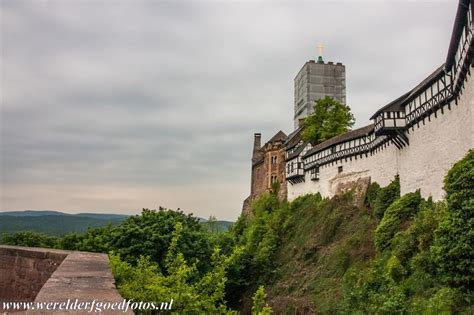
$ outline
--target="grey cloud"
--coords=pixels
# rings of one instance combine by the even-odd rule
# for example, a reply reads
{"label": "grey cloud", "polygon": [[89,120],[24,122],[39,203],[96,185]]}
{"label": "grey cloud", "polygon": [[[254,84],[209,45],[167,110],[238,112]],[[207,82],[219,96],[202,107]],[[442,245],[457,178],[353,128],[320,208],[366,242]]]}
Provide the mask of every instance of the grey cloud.
{"label": "grey cloud", "polygon": [[[347,73],[347,98],[360,126],[368,124],[368,119],[375,110],[411,88],[444,61],[456,7],[453,2],[248,2],[74,1],[5,1],[1,1],[1,96],[0,121],[1,185],[5,188],[1,196],[1,210],[46,207],[61,210],[77,209],[87,211],[106,209],[129,211],[152,206],[146,203],[153,199],[159,205],[187,208],[202,216],[214,214],[222,218],[235,219],[249,188],[250,172],[249,167],[253,133],[259,131],[267,139],[279,130],[291,133],[293,100],[293,79],[304,62],[315,57],[315,43],[321,41],[326,45],[325,59],[344,62]],[[36,192],[48,190],[46,202]],[[112,191],[126,194],[126,202]]]}

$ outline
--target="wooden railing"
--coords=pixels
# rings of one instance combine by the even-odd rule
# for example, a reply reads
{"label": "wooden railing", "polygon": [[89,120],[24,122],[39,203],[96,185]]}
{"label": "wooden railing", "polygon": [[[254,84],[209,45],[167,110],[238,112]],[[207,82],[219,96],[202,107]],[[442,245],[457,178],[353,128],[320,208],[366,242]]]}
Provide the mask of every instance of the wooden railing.
{"label": "wooden railing", "polygon": [[[441,69],[432,75],[431,82],[417,91],[406,100],[403,106],[405,111],[399,112],[391,112],[390,117],[386,113],[382,113],[374,119],[374,132],[377,133],[383,128],[399,128],[404,129],[412,126],[433,113],[447,105],[458,98],[460,90],[473,64],[474,47],[473,40],[473,36],[472,2],[471,0],[467,14],[467,22],[463,29],[455,56],[455,61],[452,69]],[[317,152],[303,159],[304,171],[309,171],[323,165],[348,157],[370,153],[382,145],[391,140],[391,138],[385,135],[372,136],[372,134],[366,137],[373,140],[356,146],[336,151],[337,144],[325,149],[326,150],[330,149],[331,153],[318,159],[313,160],[311,159]],[[404,124],[399,122],[400,119],[405,120]],[[403,136],[406,137],[402,129]],[[390,120],[390,124],[386,123]]]}
{"label": "wooden railing", "polygon": [[309,157],[304,158],[304,170],[307,171],[312,169],[318,166],[324,165],[343,158],[347,158],[353,156],[361,154],[367,154],[373,151],[383,144],[388,141],[388,136],[378,136],[380,137],[375,137],[375,139],[369,142],[359,145],[345,149],[337,151],[328,155],[315,160],[310,162],[306,162]]}
{"label": "wooden railing", "polygon": [[472,1],[470,1],[468,7],[466,21],[466,25],[463,29],[455,56],[455,63],[452,69],[453,77],[453,94],[457,94],[465,78],[465,73],[472,64],[472,57],[473,43],[473,35],[474,31],[473,27],[472,6]]}
{"label": "wooden railing", "polygon": [[439,78],[432,84],[426,87],[415,96],[410,98],[409,102],[405,105],[406,121],[407,127],[413,126],[421,120],[447,105],[450,109],[450,103],[459,97],[460,90],[473,63],[473,49],[474,51],[473,36],[472,3],[470,1],[469,7],[466,13],[466,25],[464,25],[459,41],[457,50],[454,59],[454,64],[451,69],[444,69],[443,73],[440,72]]}

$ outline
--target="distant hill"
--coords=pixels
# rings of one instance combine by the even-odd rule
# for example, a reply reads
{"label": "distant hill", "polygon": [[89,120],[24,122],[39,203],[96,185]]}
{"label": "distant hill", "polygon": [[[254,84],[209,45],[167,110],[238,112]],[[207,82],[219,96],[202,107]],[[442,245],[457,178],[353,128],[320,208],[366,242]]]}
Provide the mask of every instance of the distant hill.
{"label": "distant hill", "polygon": [[0,216],[16,216],[20,217],[31,216],[55,215],[70,215],[72,214],[67,214],[62,212],[49,210],[25,210],[23,211],[14,211],[0,212]]}
{"label": "distant hill", "polygon": [[[73,232],[85,232],[89,228],[94,228],[104,226],[108,224],[119,224],[131,215],[111,214],[89,213],[68,214],[59,211],[45,210],[26,210],[24,211],[16,211],[0,212],[0,236],[22,231],[27,231],[38,232],[54,236],[61,236]],[[233,222],[227,221],[216,221],[214,229],[220,232],[228,230]],[[201,224],[206,227],[207,223],[207,219],[198,218]]]}
{"label": "distant hill", "polygon": [[[227,221],[221,220],[223,221],[216,221],[215,224],[215,230],[219,232],[224,232],[229,230],[232,224],[236,223],[231,221]],[[203,226],[208,227],[208,219],[198,218],[199,221]],[[211,227],[210,229],[212,229]]]}
{"label": "distant hill", "polygon": [[38,232],[50,235],[59,236],[72,232],[85,232],[89,228],[105,226],[108,224],[118,224],[128,218],[128,215],[90,213],[70,214],[54,211],[47,210],[39,211],[27,210],[25,211],[20,211],[0,212],[0,234],[9,234],[21,231],[29,231]]}
{"label": "distant hill", "polygon": [[129,217],[130,215],[111,214],[107,214],[89,213],[79,213],[78,216],[93,218],[96,218],[106,220],[125,219]]}

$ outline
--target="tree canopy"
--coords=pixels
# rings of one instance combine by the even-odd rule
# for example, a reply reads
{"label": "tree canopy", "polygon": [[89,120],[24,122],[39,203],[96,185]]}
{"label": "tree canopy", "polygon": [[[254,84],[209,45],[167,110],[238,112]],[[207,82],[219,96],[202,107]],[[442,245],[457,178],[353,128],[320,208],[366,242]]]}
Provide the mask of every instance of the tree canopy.
{"label": "tree canopy", "polygon": [[348,131],[354,125],[355,121],[354,117],[350,110],[349,106],[343,104],[330,97],[326,97],[316,101],[314,107],[314,113],[307,117],[303,123],[302,140],[310,142],[314,145],[318,144],[333,137]]}

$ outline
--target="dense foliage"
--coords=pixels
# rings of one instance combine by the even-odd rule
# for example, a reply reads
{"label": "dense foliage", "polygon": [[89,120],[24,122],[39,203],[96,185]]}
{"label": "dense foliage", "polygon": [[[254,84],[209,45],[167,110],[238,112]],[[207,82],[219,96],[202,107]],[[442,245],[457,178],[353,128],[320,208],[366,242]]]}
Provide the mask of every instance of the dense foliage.
{"label": "dense foliage", "polygon": [[386,210],[375,232],[375,239],[374,239],[376,247],[381,251],[390,245],[394,235],[401,230],[402,230],[401,225],[411,219],[418,211],[420,206],[421,200],[420,192],[419,191],[415,193],[409,193],[394,201]]}
{"label": "dense foliage", "polygon": [[179,250],[184,225],[177,223],[171,235],[172,237],[164,262],[163,270],[149,257],[140,256],[137,265],[133,266],[121,260],[119,255],[111,255],[111,266],[117,282],[117,286],[120,292],[124,297],[137,301],[173,301],[173,310],[178,313],[193,314],[232,314],[236,313],[227,308],[224,298],[224,292],[226,281],[226,269],[240,254],[240,250],[237,246],[233,253],[228,257],[222,254],[219,248],[215,248],[211,257],[212,269],[201,277],[195,280],[196,264],[188,264],[183,255]]}
{"label": "dense foliage", "polygon": [[448,174],[445,179],[445,186],[447,205],[447,215],[443,218],[437,231],[435,243],[432,249],[434,257],[443,280],[452,286],[456,287],[460,287],[465,290],[471,290],[474,284],[474,150],[470,150],[466,158],[455,164]]}
{"label": "dense foliage", "polygon": [[423,200],[418,192],[407,194],[393,202],[385,212],[375,232],[375,242],[379,252],[368,268],[362,269],[357,266],[351,267],[345,275],[345,313],[377,314],[474,314],[472,285],[474,274],[473,224],[474,218],[474,154],[471,150],[466,157],[451,169],[445,179],[446,202],[434,203],[430,200]]}
{"label": "dense foliage", "polygon": [[373,209],[375,216],[380,220],[384,215],[384,213],[393,202],[400,197],[400,185],[399,176],[397,175],[393,181],[389,185],[378,190],[377,189],[378,184],[375,183],[375,190],[377,190],[376,194],[374,199],[374,194],[371,190],[372,196],[371,196],[372,200]]}
{"label": "dense foliage", "polygon": [[228,232],[218,232],[213,217],[205,227],[195,218],[181,212],[161,208],[157,211],[145,209],[140,216],[131,217],[117,226],[111,225],[90,229],[84,234],[74,233],[58,238],[29,232],[17,233],[2,239],[4,243],[28,246],[36,246],[106,252],[110,254],[111,264],[120,291],[125,298],[147,301],[161,301],[174,300],[173,309],[181,313],[197,313],[228,314],[240,310],[251,314],[292,313],[360,314],[474,314],[472,286],[474,277],[474,151],[471,152],[451,169],[445,179],[446,201],[435,202],[423,199],[419,191],[400,196],[400,185],[398,176],[386,188],[372,182],[365,197],[365,204],[353,201],[357,194],[349,192],[331,199],[323,198],[318,194],[301,196],[291,202],[279,201],[276,190],[264,194],[253,202],[251,216],[241,216]]}
{"label": "dense foliage", "polygon": [[376,182],[374,182],[370,184],[367,190],[366,197],[366,206],[367,206],[371,209],[375,209],[375,205],[377,197],[381,188],[379,184]]}
{"label": "dense foliage", "polygon": [[15,245],[19,246],[34,247],[41,247],[50,248],[55,247],[58,241],[58,238],[44,234],[26,231],[27,232],[18,232],[11,235],[4,235],[1,240],[1,244]]}
{"label": "dense foliage", "polygon": [[307,117],[303,122],[302,139],[306,141],[310,142],[314,145],[322,142],[333,137],[348,131],[354,125],[355,121],[354,117],[351,112],[349,106],[345,105],[330,97],[326,97],[316,101],[314,107],[314,113]]}
{"label": "dense foliage", "polygon": [[90,214],[77,214],[73,215],[57,212],[51,213],[51,211],[31,211],[29,212],[0,212],[0,236],[5,235],[10,235],[16,232],[21,232],[28,231],[46,234],[53,236],[63,236],[69,233],[84,233],[89,228],[103,227],[109,224],[120,224],[128,217],[124,215]]}
{"label": "dense foliage", "polygon": [[13,245],[44,247],[52,247],[70,250],[76,250],[96,252],[113,252],[120,255],[121,259],[135,265],[141,256],[147,257],[158,264],[161,269],[164,265],[164,258],[170,245],[173,231],[177,223],[182,223],[181,240],[178,249],[189,262],[195,263],[199,272],[204,273],[211,267],[210,259],[214,247],[220,245],[225,253],[232,252],[233,242],[226,233],[213,233],[208,230],[216,230],[213,219],[209,226],[200,223],[198,219],[181,211],[177,211],[161,208],[157,210],[144,209],[140,215],[131,216],[120,224],[88,229],[86,233],[70,233],[62,237],[53,237],[31,232],[20,232],[2,237],[1,243]]}
{"label": "dense foliage", "polygon": [[273,311],[270,306],[266,303],[267,295],[263,286],[260,286],[256,292],[255,293],[252,299],[253,300],[252,313],[254,315],[269,315],[273,313]]}

